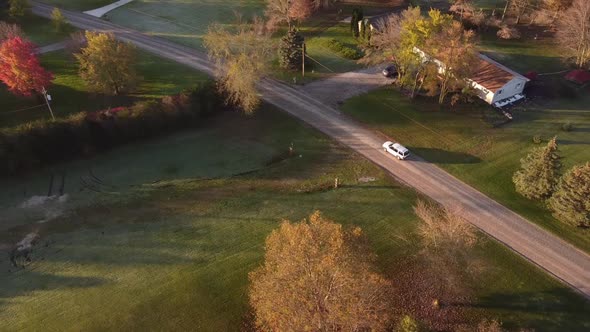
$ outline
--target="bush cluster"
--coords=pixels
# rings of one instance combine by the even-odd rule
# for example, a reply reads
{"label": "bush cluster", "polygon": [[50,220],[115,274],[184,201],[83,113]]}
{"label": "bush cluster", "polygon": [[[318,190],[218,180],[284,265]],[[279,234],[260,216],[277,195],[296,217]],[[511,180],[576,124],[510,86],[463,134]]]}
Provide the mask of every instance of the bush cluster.
{"label": "bush cluster", "polygon": [[355,60],[360,59],[364,55],[358,49],[348,46],[339,41],[334,39],[330,39],[327,43],[327,47],[331,50],[337,53],[341,56],[348,59]]}
{"label": "bush cluster", "polygon": [[200,120],[225,107],[223,98],[217,94],[214,83],[207,83],[173,96],[167,96],[160,100],[140,101],[128,107],[122,107],[90,113],[83,112],[72,115],[66,118],[52,121],[36,121],[13,128],[0,130],[0,168],[3,174],[11,175],[77,157],[87,156],[133,141],[155,136],[199,124]]}

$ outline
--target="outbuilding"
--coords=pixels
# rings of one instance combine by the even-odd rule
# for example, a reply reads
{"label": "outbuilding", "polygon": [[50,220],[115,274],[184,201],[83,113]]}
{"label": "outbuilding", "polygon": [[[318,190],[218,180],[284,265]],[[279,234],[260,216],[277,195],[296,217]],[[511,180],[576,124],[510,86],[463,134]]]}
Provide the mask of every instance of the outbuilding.
{"label": "outbuilding", "polygon": [[523,92],[526,84],[530,79],[491,59],[480,53],[473,76],[468,80],[477,92],[479,97],[491,105],[498,107],[503,107],[522,99],[525,97]]}
{"label": "outbuilding", "polygon": [[[489,104],[501,108],[525,98],[523,93],[526,83],[530,81],[528,78],[495,61],[483,54],[478,54],[478,58],[472,76],[467,80],[476,91],[478,96]],[[438,67],[440,72],[444,72],[445,66],[442,62],[429,56],[418,48],[414,48],[414,52],[418,54],[424,62],[431,61],[435,63]]]}

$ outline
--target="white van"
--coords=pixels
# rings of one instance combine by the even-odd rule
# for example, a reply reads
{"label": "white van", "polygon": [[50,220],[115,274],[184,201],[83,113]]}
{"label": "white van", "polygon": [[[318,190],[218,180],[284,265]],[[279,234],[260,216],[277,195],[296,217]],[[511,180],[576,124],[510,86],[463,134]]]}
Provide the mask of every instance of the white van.
{"label": "white van", "polygon": [[389,141],[385,142],[382,146],[384,150],[384,151],[389,153],[396,157],[397,159],[402,160],[407,158],[410,154],[409,150],[400,144]]}

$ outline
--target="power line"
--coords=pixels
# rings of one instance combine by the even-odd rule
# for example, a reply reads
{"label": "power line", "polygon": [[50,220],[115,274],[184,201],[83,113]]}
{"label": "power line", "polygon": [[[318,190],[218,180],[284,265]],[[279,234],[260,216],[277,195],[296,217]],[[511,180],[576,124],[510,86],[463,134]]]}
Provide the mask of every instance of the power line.
{"label": "power line", "polygon": [[38,105],[22,109],[20,109],[4,112],[0,112],[0,114],[8,114],[20,112],[41,107],[43,107],[46,105],[44,104],[40,104]]}

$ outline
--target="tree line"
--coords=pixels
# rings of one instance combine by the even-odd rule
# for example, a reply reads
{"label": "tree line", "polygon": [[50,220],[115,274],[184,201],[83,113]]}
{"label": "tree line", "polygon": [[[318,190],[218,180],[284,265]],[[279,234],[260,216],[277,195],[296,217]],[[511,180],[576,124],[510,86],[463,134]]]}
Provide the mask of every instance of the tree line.
{"label": "tree line", "polygon": [[590,228],[590,162],[572,167],[565,174],[561,175],[562,164],[558,148],[557,137],[552,137],[545,147],[534,148],[528,155],[521,160],[521,168],[514,173],[513,180],[517,192],[529,199],[543,201],[553,213],[557,219],[570,225],[582,228]]}

